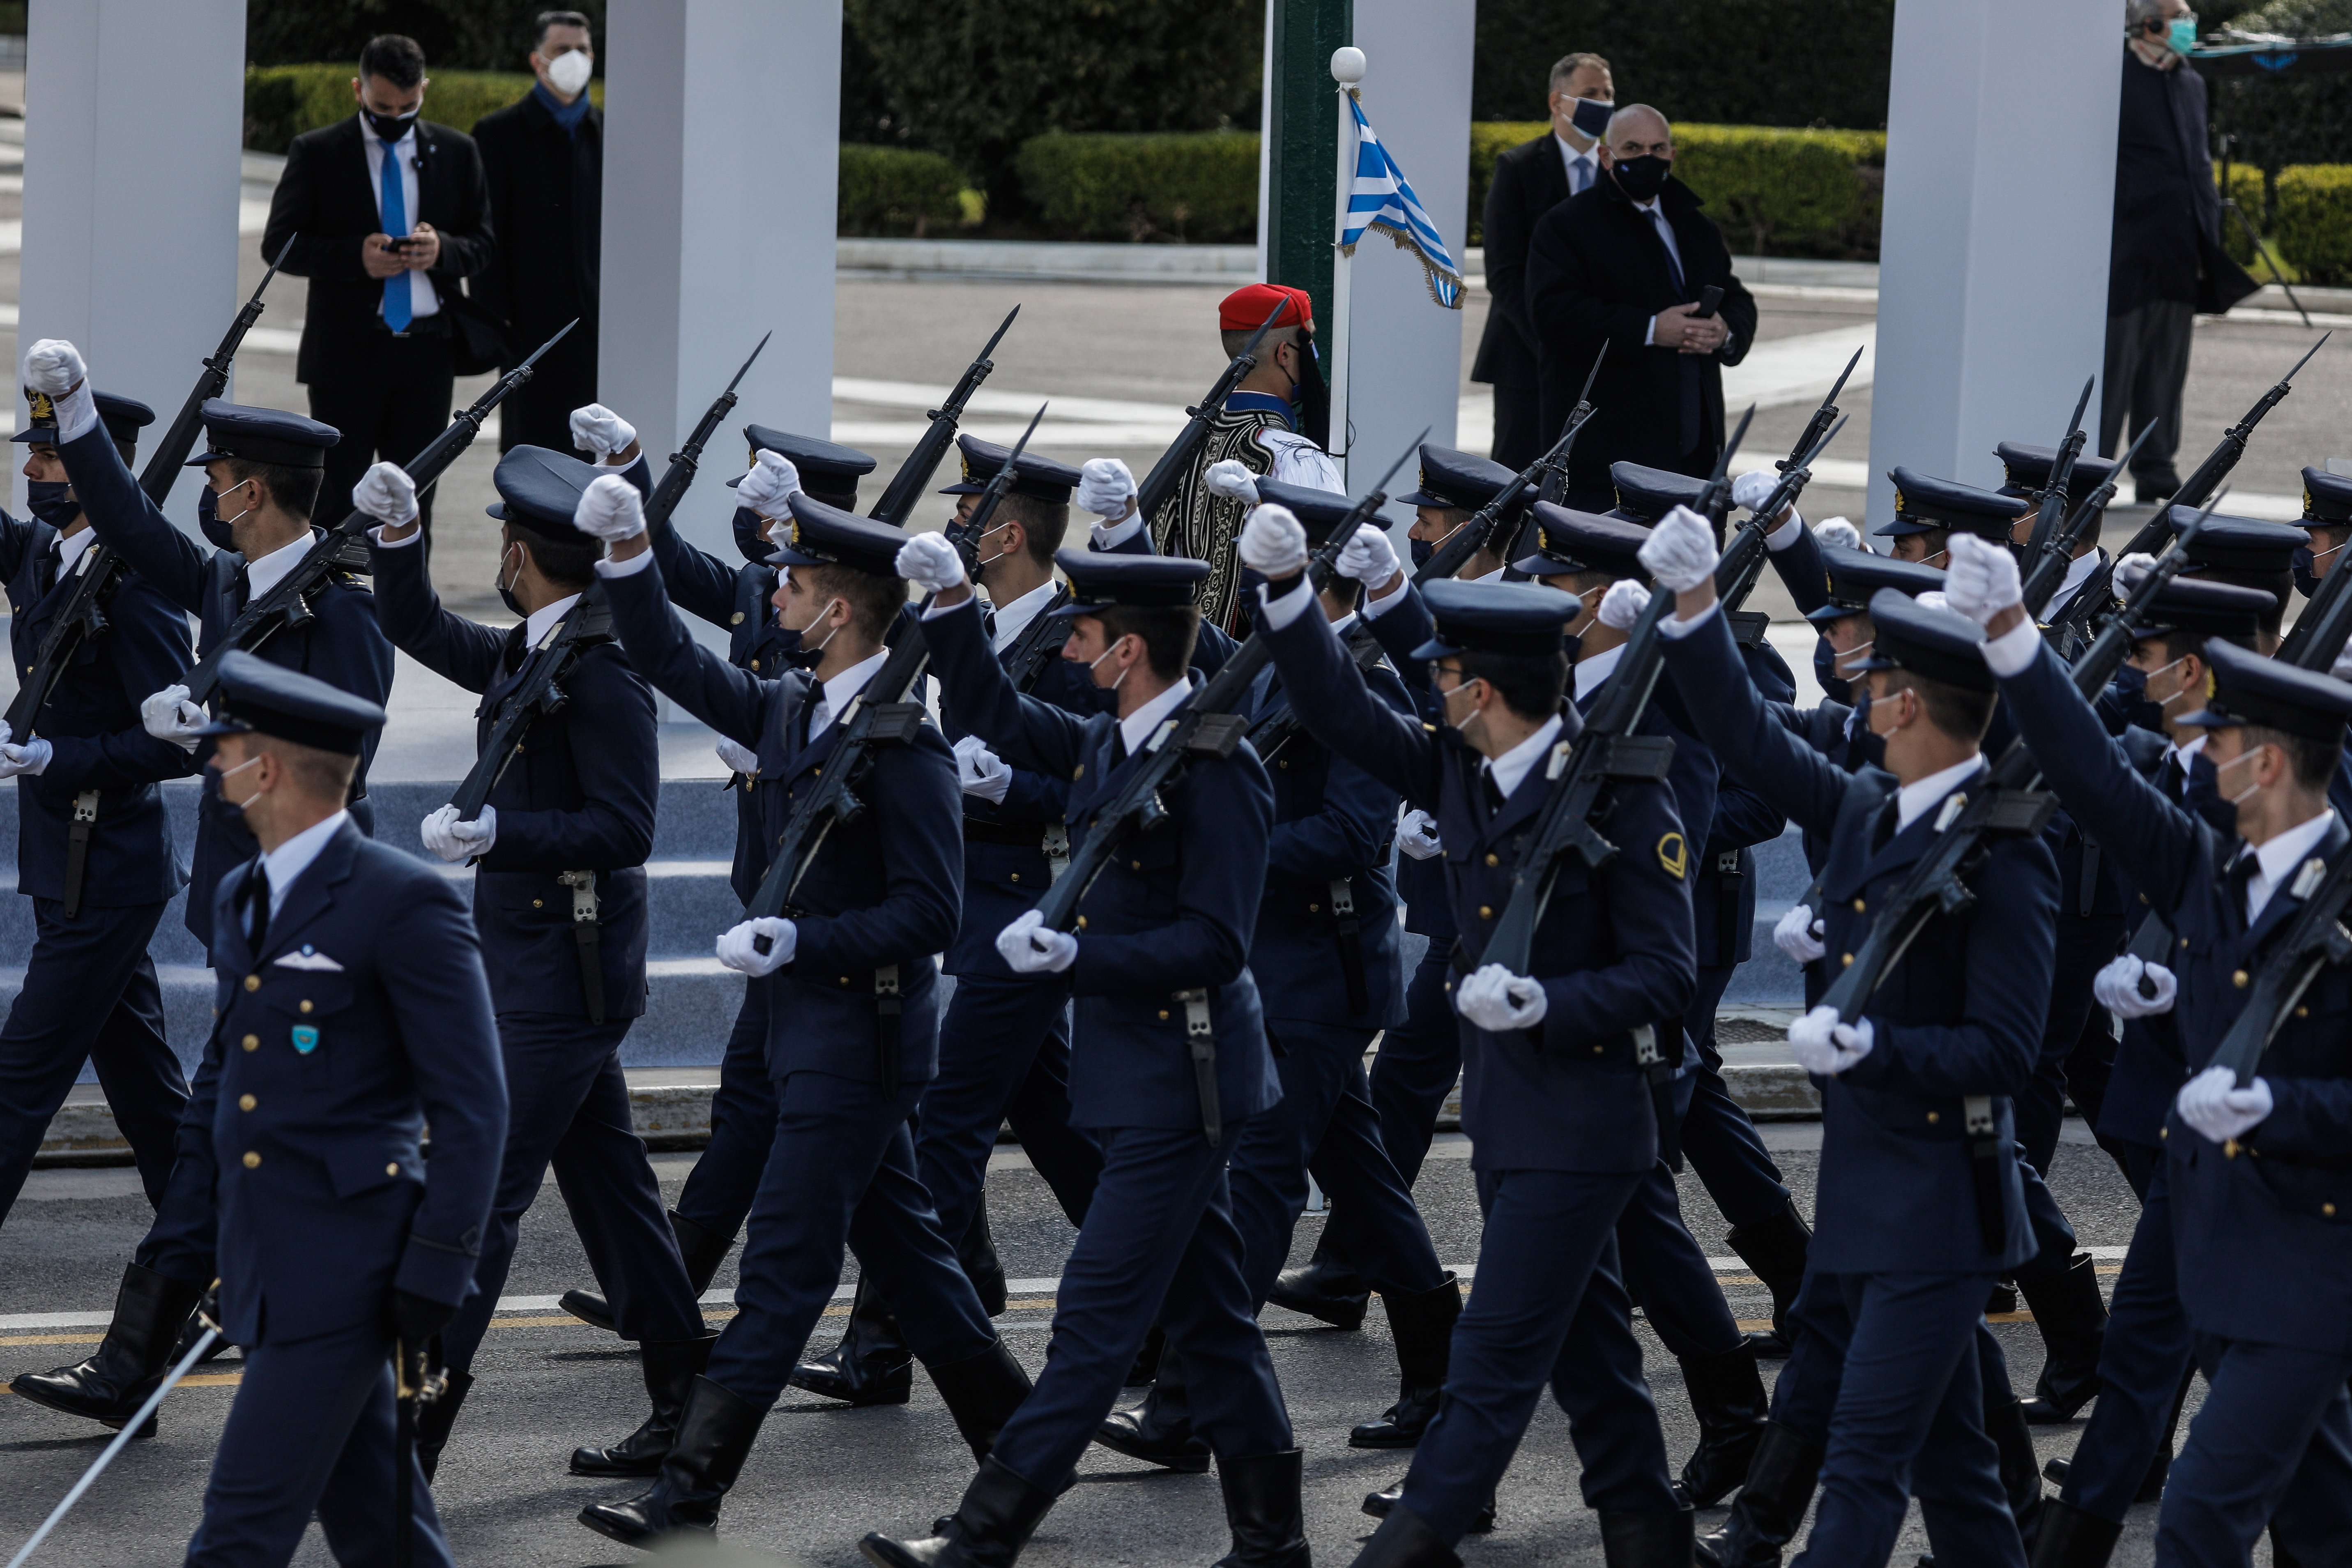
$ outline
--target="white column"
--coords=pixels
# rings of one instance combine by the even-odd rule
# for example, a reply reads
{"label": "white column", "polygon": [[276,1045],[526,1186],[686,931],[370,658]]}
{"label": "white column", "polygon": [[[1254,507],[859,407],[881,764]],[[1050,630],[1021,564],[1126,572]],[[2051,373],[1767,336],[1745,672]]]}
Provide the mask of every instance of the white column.
{"label": "white column", "polygon": [[[246,9],[243,0],[35,0],[30,8],[18,342],[61,336],[81,348],[99,389],[144,401],[156,410],[155,437],[176,413],[237,309],[238,204]],[[193,528],[193,470],[166,510]],[[7,405],[19,421],[25,411],[11,370]],[[276,305],[294,296],[281,282]]]}
{"label": "white column", "polygon": [[[1876,363],[1873,395],[1869,516],[1874,525],[1892,518],[1891,466],[1991,488],[2000,481],[1993,447],[2002,438],[2054,443],[2084,379],[2102,369],[2121,57],[2120,7],[2109,5],[2050,5],[2047,0],[1897,0],[1891,86]],[[2095,391],[2085,419],[2096,421]]]}
{"label": "white column", "polygon": [[[1356,251],[1350,287],[1349,486],[1363,494],[1425,426],[1430,442],[1453,446],[1457,421],[1464,314],[1435,304],[1416,255],[1395,247],[1384,235],[1369,232]],[[1396,158],[1459,264],[1465,249],[1468,139],[1475,0],[1354,0],[1352,42],[1368,59],[1361,100],[1370,124]],[[1409,459],[1389,491],[1401,494],[1412,484],[1417,464]],[[1392,522],[1410,523],[1411,510],[1391,504],[1385,513]]]}
{"label": "white column", "polygon": [[823,437],[831,423],[841,0],[614,0],[608,12],[599,386],[637,427],[656,472],[765,331],[775,335],[740,388],[740,404],[705,453],[703,472],[677,518],[687,537],[732,555],[727,533],[732,495],[719,481],[742,469],[741,425],[751,421]]}

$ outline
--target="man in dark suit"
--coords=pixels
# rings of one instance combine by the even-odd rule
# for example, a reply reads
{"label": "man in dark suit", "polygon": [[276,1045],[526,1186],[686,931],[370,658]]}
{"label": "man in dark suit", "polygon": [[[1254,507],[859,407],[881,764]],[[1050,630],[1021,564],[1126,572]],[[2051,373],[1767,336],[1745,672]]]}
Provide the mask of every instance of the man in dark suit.
{"label": "man in dark suit", "polygon": [[[1696,194],[1671,175],[1674,150],[1670,126],[1657,110],[1637,105],[1617,110],[1602,144],[1604,178],[1539,219],[1530,241],[1524,291],[1538,341],[1546,439],[1560,431],[1597,352],[1608,351],[1591,395],[1599,412],[1575,447],[1567,503],[1582,510],[1605,510],[1611,502],[1610,464],[1622,460],[1688,474],[1710,472],[1726,435],[1721,366],[1738,363],[1753,342],[1758,314],[1752,299],[1732,272],[1728,250]],[[1723,290],[1717,311],[1701,316],[1701,293],[1711,285]]]}
{"label": "man in dark suit", "polygon": [[1605,130],[1615,94],[1609,64],[1596,54],[1570,53],[1553,65],[1549,77],[1550,125],[1547,132],[1498,155],[1485,203],[1482,218],[1486,285],[1492,301],[1470,380],[1496,388],[1492,459],[1517,472],[1531,464],[1547,445],[1540,412],[1538,336],[1528,317],[1522,286],[1533,226],[1552,207],[1590,187],[1599,176],[1600,137]]}
{"label": "man in dark suit", "polygon": [[542,12],[530,62],[537,81],[526,97],[478,121],[473,129],[487,178],[491,220],[501,243],[472,288],[482,305],[507,328],[511,353],[524,355],[576,317],[581,324],[536,365],[534,375],[501,406],[501,451],[522,443],[563,451],[570,449],[569,413],[596,400],[597,325],[603,160],[602,115],[587,95],[594,49],[589,18],[578,11]]}
{"label": "man in dark suit", "polygon": [[[448,424],[454,378],[453,311],[461,279],[482,273],[493,256],[490,208],[481,157],[469,136],[418,118],[427,84],[422,50],[408,37],[387,34],[370,40],[361,55],[354,117],[296,138],[274,196],[260,249],[269,258],[299,235],[284,270],[311,279],[297,368],[314,416],[344,433],[329,457],[317,500],[320,521],[332,521],[349,510],[351,489],[374,458],[405,464]],[[421,511],[430,544],[430,490]]]}

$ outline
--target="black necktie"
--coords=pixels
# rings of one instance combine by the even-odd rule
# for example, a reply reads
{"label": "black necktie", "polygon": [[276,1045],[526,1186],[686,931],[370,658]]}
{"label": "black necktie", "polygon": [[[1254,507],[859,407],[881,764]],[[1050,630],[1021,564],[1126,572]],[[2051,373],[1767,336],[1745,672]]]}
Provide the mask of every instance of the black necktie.
{"label": "black necktie", "polygon": [[254,871],[247,885],[246,899],[248,910],[249,949],[257,957],[266,940],[270,918],[271,891],[265,862],[257,860]]}
{"label": "black necktie", "polygon": [[2250,928],[2253,919],[2249,900],[2251,883],[2259,868],[2259,857],[2250,848],[2246,848],[2225,872],[2225,881],[2232,907]]}
{"label": "black necktie", "polygon": [[1483,793],[1490,815],[1497,814],[1503,809],[1507,797],[1490,766],[1482,770]]}
{"label": "black necktie", "polygon": [[2158,785],[2167,799],[2176,804],[2181,803],[2184,797],[2185,775],[2177,755],[2168,755],[2161,766]]}
{"label": "black necktie", "polygon": [[1885,847],[1896,832],[1899,819],[1899,804],[1896,798],[1890,796],[1874,821],[1872,840],[1872,850],[1874,854]]}
{"label": "black necktie", "polygon": [[1124,763],[1129,754],[1124,737],[1123,724],[1114,723],[1106,771],[1115,770]]}
{"label": "black necktie", "polygon": [[1670,237],[1671,230],[1667,220],[1659,207],[1652,206],[1647,215],[1658,234],[1670,280],[1677,301],[1684,300],[1686,292],[1684,272],[1675,256]]}
{"label": "black necktie", "polygon": [[523,667],[528,652],[527,623],[519,623],[509,633],[503,652],[502,667],[505,674],[511,676]]}

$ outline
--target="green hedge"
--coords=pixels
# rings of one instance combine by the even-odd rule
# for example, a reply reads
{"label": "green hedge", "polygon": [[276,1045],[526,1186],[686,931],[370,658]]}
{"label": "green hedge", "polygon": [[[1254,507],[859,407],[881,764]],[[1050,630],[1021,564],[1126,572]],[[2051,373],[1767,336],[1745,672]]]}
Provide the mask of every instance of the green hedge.
{"label": "green hedge", "polygon": [[845,143],[839,148],[838,234],[851,236],[925,236],[957,227],[963,222],[962,179],[950,160],[937,153],[889,147]]}
{"label": "green hedge", "polygon": [[[1708,203],[1708,215],[1722,227],[1730,248],[1737,254],[1876,259],[1881,211],[1885,140],[1884,132],[1681,123],[1674,127],[1676,174]],[[1547,121],[1474,123],[1468,199],[1468,244],[1483,244],[1480,218],[1498,153],[1546,132]]]}
{"label": "green hedge", "polygon": [[[249,150],[282,154],[296,136],[350,116],[356,111],[350,86],[356,68],[340,63],[248,67],[246,76],[244,145]],[[423,116],[466,132],[483,115],[517,101],[530,90],[534,79],[528,72],[431,71]],[[602,108],[604,84],[598,79],[590,86],[591,100]]]}
{"label": "green hedge", "polygon": [[1246,132],[1213,132],[1196,133],[1048,133],[1024,142],[1014,164],[1024,195],[1052,232],[1069,238],[1204,243],[1254,239],[1257,216],[1259,136]]}
{"label": "green hedge", "polygon": [[2352,164],[2294,165],[2278,171],[2273,188],[2275,204],[2269,235],[2301,279],[2322,285],[2352,283]]}

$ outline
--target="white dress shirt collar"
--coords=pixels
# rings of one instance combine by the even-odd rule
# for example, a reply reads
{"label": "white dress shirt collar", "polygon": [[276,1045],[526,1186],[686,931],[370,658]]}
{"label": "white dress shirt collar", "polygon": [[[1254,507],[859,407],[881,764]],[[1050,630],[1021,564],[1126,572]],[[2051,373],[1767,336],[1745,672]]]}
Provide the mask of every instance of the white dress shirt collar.
{"label": "white dress shirt collar", "polygon": [[1050,579],[1043,584],[1015,598],[995,611],[993,648],[1000,652],[1011,646],[1052,600],[1058,591],[1058,584]]}
{"label": "white dress shirt collar", "polygon": [[1496,758],[1488,759],[1484,765],[1484,772],[1491,776],[1505,798],[1508,799],[1528,774],[1546,755],[1559,738],[1563,727],[1561,717],[1556,713],[1526,740]]}
{"label": "white dress shirt collar", "polygon": [[812,742],[839,716],[880,670],[888,655],[886,647],[866,659],[820,683],[820,694],[812,710],[808,731]]}
{"label": "white dress shirt collar", "polygon": [[1137,754],[1160,723],[1192,694],[1189,680],[1181,680],[1118,721],[1119,733],[1129,757]]}
{"label": "white dress shirt collar", "polygon": [[62,582],[72,574],[84,552],[97,541],[94,528],[86,527],[70,536],[60,535],[52,542],[58,559],[58,580]]}
{"label": "white dress shirt collar", "polygon": [[270,916],[274,919],[282,907],[292,885],[310,866],[349,816],[348,811],[339,810],[313,826],[299,832],[260,858],[270,885]]}
{"label": "white dress shirt collar", "polygon": [[1507,564],[1481,576],[1467,580],[1475,583],[1495,583],[1503,581],[1505,573],[1508,569]]}
{"label": "white dress shirt collar", "polygon": [[1904,830],[1934,805],[1988,766],[1980,753],[1901,788],[1897,795],[1897,832]]}
{"label": "white dress shirt collar", "polygon": [[[1571,195],[1580,194],[1596,182],[1600,172],[1597,158],[1599,142],[1580,152],[1571,145],[1555,131],[1552,136],[1559,151]],[[1576,167],[1580,163],[1585,166],[1583,183],[1579,185]]]}
{"label": "white dress shirt collar", "polygon": [[249,598],[257,599],[269,592],[298,564],[311,547],[313,536],[306,531],[296,540],[247,563],[246,575]]}
{"label": "white dress shirt collar", "polygon": [[2043,616],[2044,622],[2055,619],[2065,608],[2088,578],[2104,563],[2105,553],[2102,549],[2095,548],[2070,561],[2066,574],[2046,606]]}
{"label": "white dress shirt collar", "polygon": [[[397,161],[406,224],[403,234],[413,233],[420,218],[419,163],[421,148],[415,121],[399,141],[388,146],[362,118],[361,131],[372,199],[379,211],[379,223],[383,222],[382,205],[383,161],[388,150]],[[412,321],[436,314],[441,310],[437,291],[427,272],[411,271],[405,275],[411,286]],[[380,290],[376,314],[382,315]]]}
{"label": "white dress shirt collar", "polygon": [[583,595],[575,593],[541,607],[529,616],[525,623],[525,647],[531,648],[537,647],[551,627],[569,612]]}
{"label": "white dress shirt collar", "polygon": [[1580,705],[1587,694],[1596,688],[1612,673],[1619,664],[1627,645],[1622,644],[1581,660],[1573,667],[1574,697]]}
{"label": "white dress shirt collar", "polygon": [[2277,890],[2289,883],[2301,863],[2314,856],[2336,818],[2332,807],[2299,825],[2275,836],[2250,852],[2257,858],[2258,868],[2248,884],[2246,919],[2251,927]]}
{"label": "white dress shirt collar", "polygon": [[2189,770],[2192,759],[2200,752],[2206,742],[2210,737],[2210,731],[2200,731],[2188,742],[2172,745],[2169,757],[2186,776]]}

